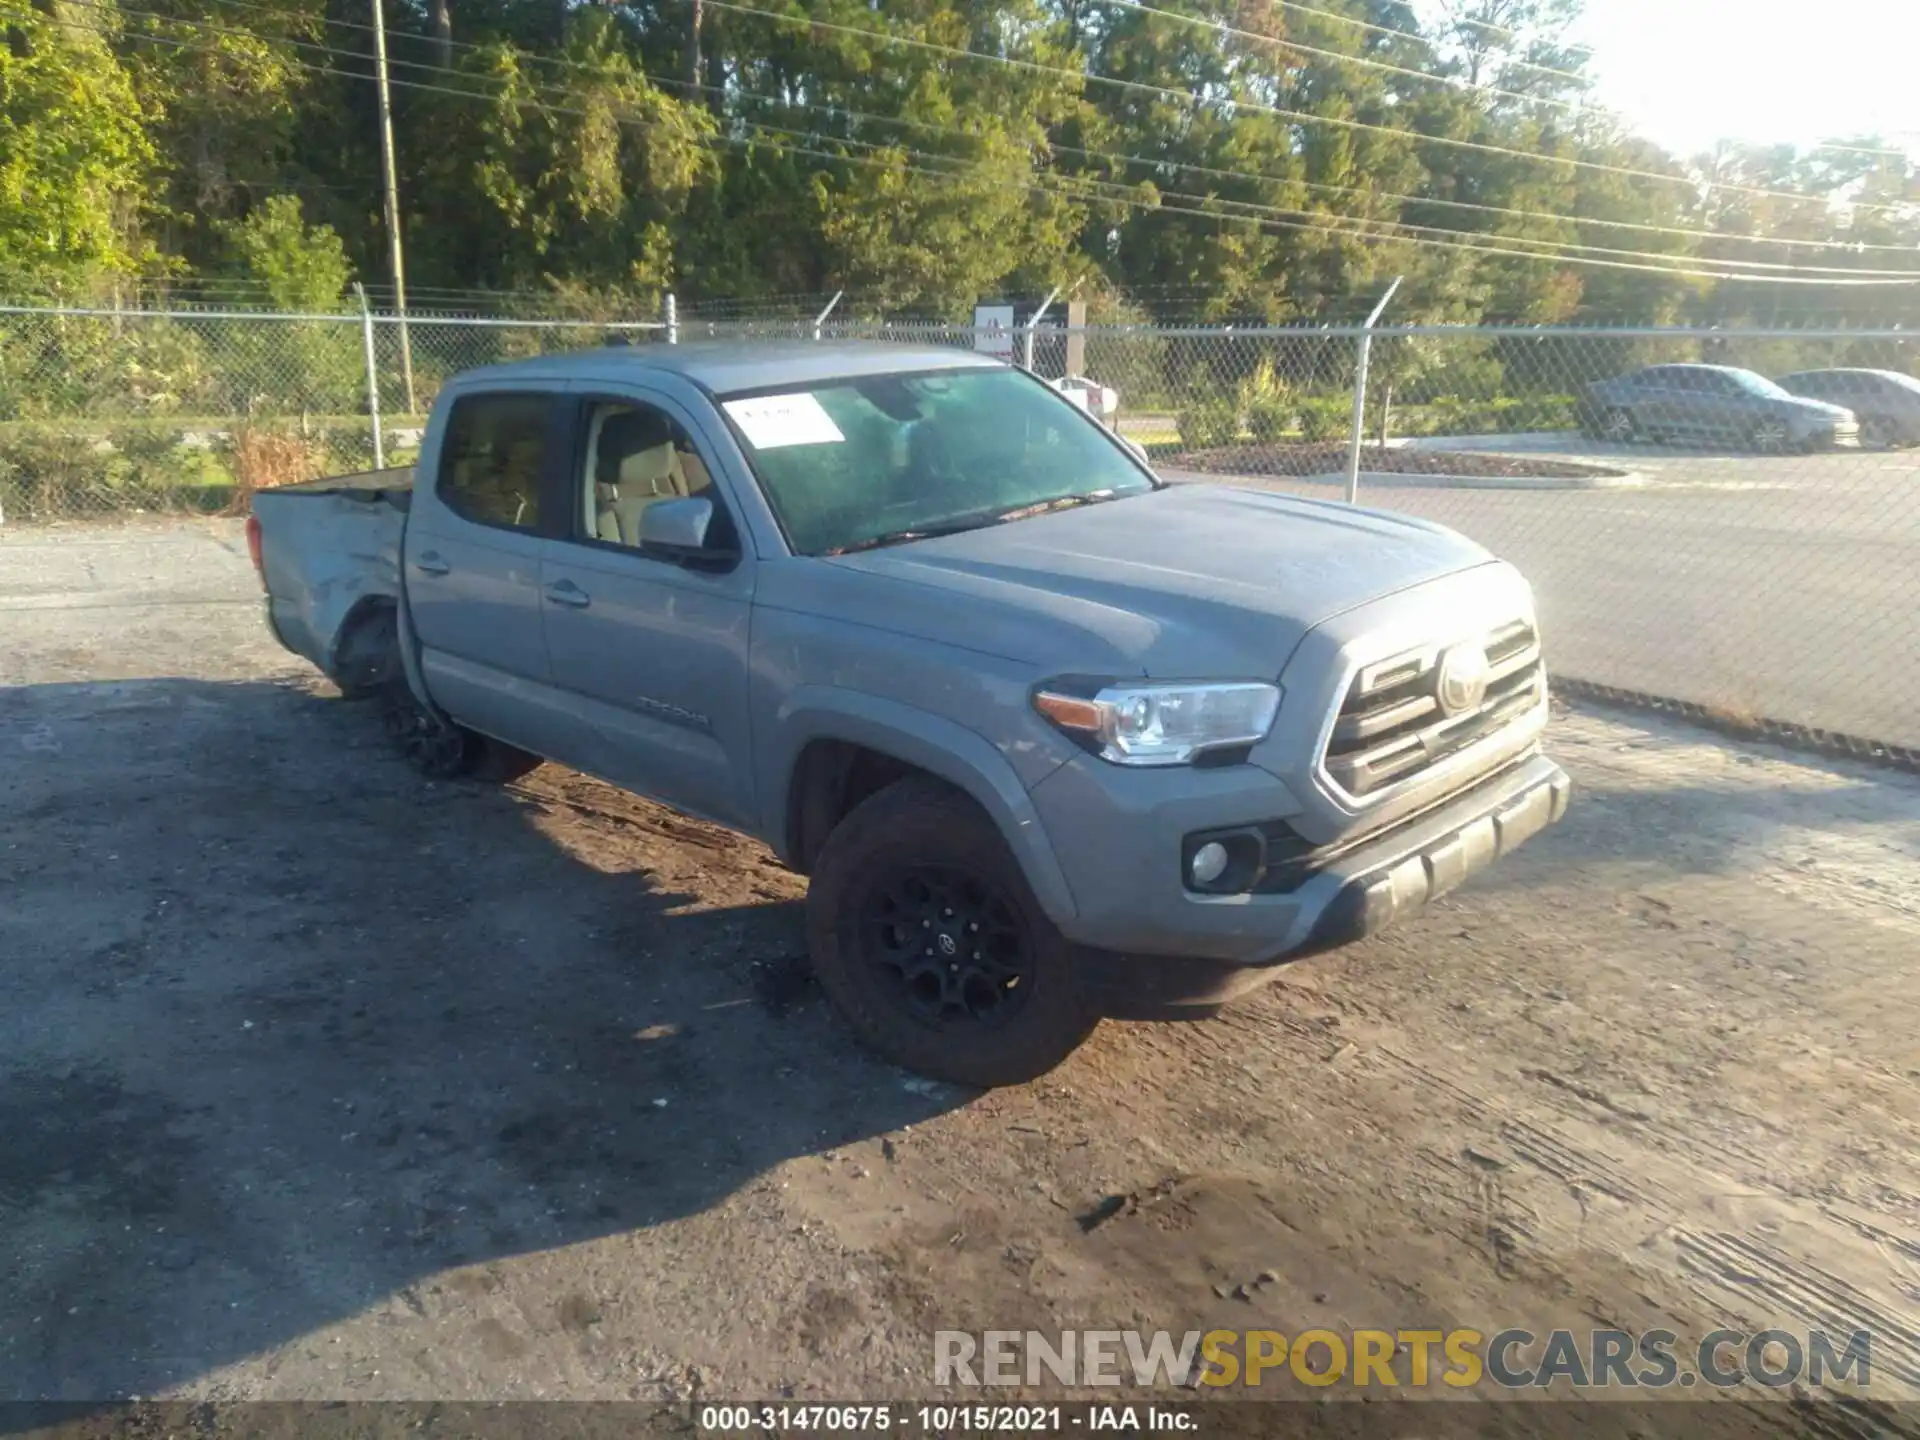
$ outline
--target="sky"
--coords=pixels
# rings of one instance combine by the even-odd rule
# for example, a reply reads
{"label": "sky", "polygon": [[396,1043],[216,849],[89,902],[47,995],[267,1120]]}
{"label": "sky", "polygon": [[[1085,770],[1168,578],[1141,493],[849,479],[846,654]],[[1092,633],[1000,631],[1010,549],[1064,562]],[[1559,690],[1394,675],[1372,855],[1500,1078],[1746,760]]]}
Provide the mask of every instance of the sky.
{"label": "sky", "polygon": [[1804,147],[1824,139],[1878,132],[1920,154],[1920,0],[1823,0],[1817,4],[1779,0],[1587,0],[1587,12],[1569,37],[1592,47],[1596,101],[1630,119],[1633,128],[1667,147],[1691,153],[1723,139],[1762,143],[1791,142]]}

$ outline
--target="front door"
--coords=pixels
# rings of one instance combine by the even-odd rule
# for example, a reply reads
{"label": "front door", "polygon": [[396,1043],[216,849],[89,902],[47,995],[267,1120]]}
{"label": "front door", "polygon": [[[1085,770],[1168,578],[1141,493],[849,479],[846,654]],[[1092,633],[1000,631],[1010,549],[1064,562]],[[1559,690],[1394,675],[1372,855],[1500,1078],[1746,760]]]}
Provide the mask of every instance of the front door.
{"label": "front door", "polygon": [[[580,398],[572,429],[579,438],[570,475],[570,534],[551,548],[541,568],[541,590],[554,682],[568,709],[567,763],[694,814],[742,827],[755,824],[748,697],[749,626],[754,566],[687,418],[669,397]],[[737,557],[731,563],[690,565],[644,553],[639,540],[644,513],[651,503],[693,495],[707,496],[716,506],[715,538],[732,537]]]}
{"label": "front door", "polygon": [[542,558],[554,529],[563,400],[559,390],[479,391],[452,396],[426,448],[434,472],[417,474],[405,536],[405,587],[429,695],[454,718],[474,729],[546,755],[552,738],[541,700],[551,681],[539,587]]}

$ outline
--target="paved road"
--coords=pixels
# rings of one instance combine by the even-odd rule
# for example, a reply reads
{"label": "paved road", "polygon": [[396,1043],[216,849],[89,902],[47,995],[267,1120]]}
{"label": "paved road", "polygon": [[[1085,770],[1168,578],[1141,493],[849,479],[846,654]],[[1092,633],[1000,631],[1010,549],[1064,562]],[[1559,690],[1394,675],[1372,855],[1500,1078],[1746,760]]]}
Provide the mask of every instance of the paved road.
{"label": "paved road", "polygon": [[[1566,435],[1424,442],[1433,447],[1587,458],[1647,475],[1650,485],[1626,490],[1536,490],[1458,489],[1396,484],[1361,496],[1367,502],[1422,515],[1465,531],[1526,570],[1535,585],[1556,669],[1569,676],[1908,746],[1920,746],[1920,451],[1860,452],[1783,457],[1687,452],[1647,446],[1609,446]],[[1324,496],[1335,492],[1326,483],[1263,480],[1258,483]]]}

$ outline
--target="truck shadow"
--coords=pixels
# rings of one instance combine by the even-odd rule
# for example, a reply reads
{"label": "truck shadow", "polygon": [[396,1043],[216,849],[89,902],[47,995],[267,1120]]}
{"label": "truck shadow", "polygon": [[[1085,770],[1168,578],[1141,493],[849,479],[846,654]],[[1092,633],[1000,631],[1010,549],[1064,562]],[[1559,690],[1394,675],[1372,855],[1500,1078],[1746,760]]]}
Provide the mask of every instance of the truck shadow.
{"label": "truck shadow", "polygon": [[[805,980],[797,884],[756,847],[645,808],[597,815],[570,801],[419,780],[386,750],[376,715],[296,685],[167,679],[0,690],[0,809],[9,815],[0,865],[0,1236],[0,1399],[92,1400],[165,1391],[386,1302],[419,1307],[418,1287],[452,1269],[671,1223],[728,1201],[783,1162],[893,1132],[964,1102],[966,1093],[914,1080],[862,1052]],[[553,1299],[589,1315],[591,1296]],[[779,1210],[778,1185],[753,1203]]]}

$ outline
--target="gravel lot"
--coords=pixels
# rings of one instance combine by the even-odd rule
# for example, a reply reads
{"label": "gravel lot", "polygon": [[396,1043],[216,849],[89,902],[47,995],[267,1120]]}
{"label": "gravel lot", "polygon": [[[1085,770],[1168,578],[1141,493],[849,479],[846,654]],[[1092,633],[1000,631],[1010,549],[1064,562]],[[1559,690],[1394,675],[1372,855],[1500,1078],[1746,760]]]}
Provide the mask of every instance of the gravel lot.
{"label": "gravel lot", "polygon": [[[1552,743],[1580,786],[1567,823],[1399,931],[1289,969],[1279,984],[1212,1023],[1109,1026],[1045,1082],[982,1096],[919,1082],[858,1052],[805,978],[795,879],[754,846],[550,766],[507,790],[423,783],[387,752],[369,710],[337,700],[266,637],[236,525],[11,532],[0,539],[0,1352],[0,1398],[928,1398],[935,1328],[1517,1326],[1874,1328],[1876,1395],[1920,1386],[1920,993],[1920,785],[1900,776],[1723,743],[1684,728],[1583,708],[1559,718]],[[1173,1201],[1082,1226],[1103,1203],[1173,1182]],[[1632,1434],[1705,1432],[1692,1405]]]}

